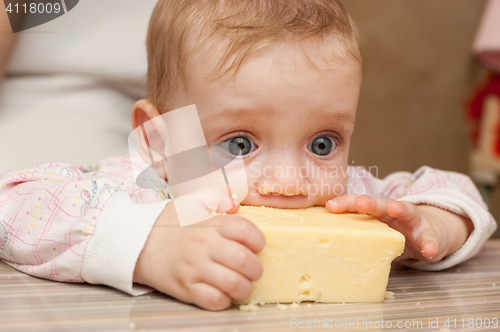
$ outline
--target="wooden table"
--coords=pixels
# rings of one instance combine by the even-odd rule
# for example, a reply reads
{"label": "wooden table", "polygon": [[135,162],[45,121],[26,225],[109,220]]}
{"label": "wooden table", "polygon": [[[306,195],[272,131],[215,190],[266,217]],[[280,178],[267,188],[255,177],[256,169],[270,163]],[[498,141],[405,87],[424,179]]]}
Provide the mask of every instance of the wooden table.
{"label": "wooden table", "polygon": [[[194,306],[181,303],[169,297],[156,293],[135,298],[110,288],[85,284],[68,284],[42,280],[25,275],[0,262],[0,331],[126,331],[130,330],[147,331],[153,330],[178,331],[261,331],[312,330],[298,327],[322,323],[322,330],[364,331],[383,330],[400,331],[474,331],[479,330],[500,331],[500,240],[490,240],[479,256],[465,263],[442,272],[422,272],[395,266],[391,273],[388,290],[394,292],[395,298],[376,304],[328,304],[314,303],[308,306],[302,302],[300,308],[279,310],[275,304],[262,306],[256,312],[242,312],[236,306],[221,312],[205,311]],[[476,328],[482,322],[483,328]],[[448,319],[449,327],[444,325]],[[489,323],[490,328],[484,328]],[[387,329],[389,323],[392,329]]]}

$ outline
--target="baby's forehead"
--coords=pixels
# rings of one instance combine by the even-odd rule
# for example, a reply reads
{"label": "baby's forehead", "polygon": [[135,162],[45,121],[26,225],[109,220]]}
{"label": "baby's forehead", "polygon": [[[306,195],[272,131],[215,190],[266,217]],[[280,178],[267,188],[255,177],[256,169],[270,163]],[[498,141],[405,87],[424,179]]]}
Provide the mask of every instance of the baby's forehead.
{"label": "baby's forehead", "polygon": [[339,43],[329,45],[335,54],[326,59],[325,53],[319,53],[327,48],[323,45],[313,45],[305,43],[284,43],[269,46],[255,53],[239,66],[233,75],[229,72],[218,78],[208,78],[213,71],[223,50],[213,48],[207,53],[193,57],[191,68],[192,72],[187,91],[187,103],[198,103],[203,106],[202,120],[212,120],[225,126],[218,127],[222,132],[235,123],[252,122],[256,124],[261,122],[264,127],[273,123],[274,119],[289,117],[311,122],[319,122],[343,120],[354,119],[361,80],[361,65],[345,51]]}
{"label": "baby's forehead", "polygon": [[337,71],[342,67],[348,66],[353,68],[353,72],[361,75],[361,57],[352,51],[353,47],[349,42],[336,36],[329,36],[324,38],[316,38],[284,40],[270,44],[248,54],[241,54],[235,55],[231,58],[225,58],[229,44],[226,40],[212,40],[192,50],[193,52],[189,57],[188,78],[203,78],[208,81],[221,79],[229,81],[244,71],[248,62],[257,63],[271,71],[279,77],[292,83],[297,80],[305,79],[299,75],[309,71],[320,73],[328,73]]}

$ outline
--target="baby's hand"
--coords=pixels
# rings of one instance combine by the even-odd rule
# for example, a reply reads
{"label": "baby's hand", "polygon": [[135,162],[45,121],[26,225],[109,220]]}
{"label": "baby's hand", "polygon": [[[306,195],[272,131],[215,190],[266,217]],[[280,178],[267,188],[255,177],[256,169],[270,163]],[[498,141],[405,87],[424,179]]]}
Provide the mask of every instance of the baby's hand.
{"label": "baby's hand", "polygon": [[[134,282],[147,285],[185,302],[193,303],[205,309],[218,310],[227,308],[231,303],[231,298],[245,300],[252,292],[252,281],[259,279],[263,271],[263,266],[255,254],[263,249],[265,242],[265,237],[255,225],[244,217],[228,214],[211,217],[205,204],[208,198],[213,206],[222,212],[227,208],[220,208],[225,203],[219,192],[213,192],[178,197],[175,201],[185,199],[192,203],[192,208],[213,218],[185,227],[180,227],[173,203],[169,203],[158,219],[138,260],[134,274]],[[239,205],[229,212],[237,212]]]}
{"label": "baby's hand", "polygon": [[472,231],[473,226],[470,220],[444,210],[428,205],[416,205],[402,201],[394,201],[386,198],[349,194],[332,199],[326,203],[326,208],[333,213],[351,212],[356,213],[366,213],[386,223],[392,228],[402,233],[406,237],[405,251],[395,260],[410,259],[415,259],[435,262],[454,252],[460,248]]}

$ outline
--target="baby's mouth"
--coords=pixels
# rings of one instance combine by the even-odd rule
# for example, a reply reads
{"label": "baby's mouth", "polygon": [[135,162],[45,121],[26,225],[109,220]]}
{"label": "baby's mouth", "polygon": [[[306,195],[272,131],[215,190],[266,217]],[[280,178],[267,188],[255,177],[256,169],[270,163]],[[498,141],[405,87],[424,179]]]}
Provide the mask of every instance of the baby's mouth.
{"label": "baby's mouth", "polygon": [[281,208],[289,208],[291,209],[306,208],[319,205],[322,205],[317,202],[317,197],[310,195],[294,195],[286,196],[282,194],[275,193],[271,193],[266,195],[258,194],[256,191],[255,193],[251,193],[240,203],[243,205],[264,206],[268,207]]}

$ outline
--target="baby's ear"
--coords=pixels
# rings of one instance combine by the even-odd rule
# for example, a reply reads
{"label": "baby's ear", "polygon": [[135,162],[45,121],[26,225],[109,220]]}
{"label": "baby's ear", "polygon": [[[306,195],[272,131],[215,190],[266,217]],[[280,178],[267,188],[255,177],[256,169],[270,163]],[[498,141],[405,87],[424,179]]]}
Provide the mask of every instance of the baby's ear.
{"label": "baby's ear", "polygon": [[145,99],[143,99],[136,102],[133,107],[132,116],[132,125],[134,129],[142,125],[148,121],[160,115],[160,113],[156,107],[152,103]]}
{"label": "baby's ear", "polygon": [[[152,103],[144,99],[136,102],[133,107],[132,116],[132,125],[134,129],[134,134],[136,141],[138,150],[143,160],[150,165],[153,165],[155,169],[159,168],[159,164],[165,159],[165,136],[166,130],[164,122],[159,111]],[[163,174],[162,170],[158,169],[159,174]]]}

